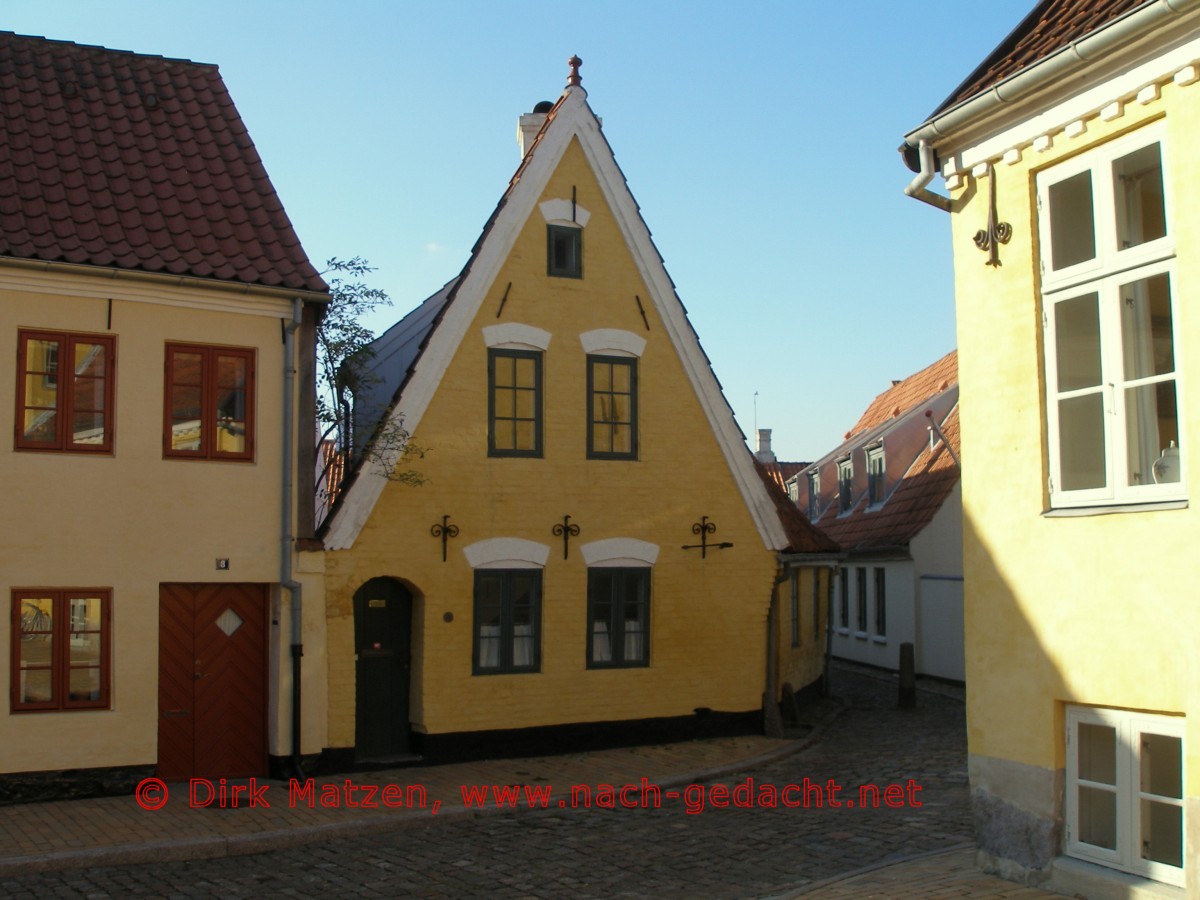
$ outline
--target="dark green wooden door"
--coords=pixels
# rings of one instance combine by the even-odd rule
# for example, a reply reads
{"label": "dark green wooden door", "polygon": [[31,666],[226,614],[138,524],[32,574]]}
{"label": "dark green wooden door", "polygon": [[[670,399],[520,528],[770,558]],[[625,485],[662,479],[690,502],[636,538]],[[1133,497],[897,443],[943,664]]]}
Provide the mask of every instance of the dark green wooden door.
{"label": "dark green wooden door", "polygon": [[363,585],[354,595],[356,666],[356,756],[358,760],[379,760],[409,753],[409,697],[412,595],[401,583],[389,578],[375,578]]}

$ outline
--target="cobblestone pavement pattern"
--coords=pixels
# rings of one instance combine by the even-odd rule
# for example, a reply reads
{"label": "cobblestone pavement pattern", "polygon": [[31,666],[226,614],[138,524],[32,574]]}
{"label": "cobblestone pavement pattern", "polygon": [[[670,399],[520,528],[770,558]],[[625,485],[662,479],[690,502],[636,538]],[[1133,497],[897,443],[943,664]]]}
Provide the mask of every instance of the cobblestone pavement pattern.
{"label": "cobblestone pavement pattern", "polygon": [[837,672],[834,692],[851,705],[809,750],[720,780],[732,786],[752,776],[757,784],[833,780],[843,788],[839,799],[857,799],[859,785],[916,782],[920,808],[709,809],[689,816],[682,802],[665,799],[660,810],[551,810],[450,821],[250,856],[0,877],[0,895],[15,897],[74,896],[256,897],[403,896],[433,897],[484,894],[497,897],[614,896],[734,897],[787,895],[810,883],[922,853],[962,845],[971,839],[965,759],[965,730],[963,704],[953,697],[921,692],[917,710],[896,710],[894,682],[856,672]]}

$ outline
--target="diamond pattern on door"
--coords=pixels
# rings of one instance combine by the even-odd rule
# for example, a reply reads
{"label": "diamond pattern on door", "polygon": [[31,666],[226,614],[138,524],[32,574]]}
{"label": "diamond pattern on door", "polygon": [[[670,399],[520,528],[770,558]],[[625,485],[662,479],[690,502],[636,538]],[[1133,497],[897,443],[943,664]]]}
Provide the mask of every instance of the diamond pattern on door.
{"label": "diamond pattern on door", "polygon": [[244,622],[232,609],[226,609],[217,620],[216,624],[227,636],[231,637]]}
{"label": "diamond pattern on door", "polygon": [[250,584],[164,584],[160,586],[159,673],[159,735],[158,776],[167,779],[243,777],[267,773],[266,717],[267,711],[267,586]]}

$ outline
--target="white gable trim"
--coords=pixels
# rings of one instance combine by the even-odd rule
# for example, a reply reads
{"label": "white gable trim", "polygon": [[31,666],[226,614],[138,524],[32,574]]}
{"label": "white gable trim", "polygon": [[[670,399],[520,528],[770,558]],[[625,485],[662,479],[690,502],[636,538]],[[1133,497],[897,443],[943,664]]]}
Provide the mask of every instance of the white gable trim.
{"label": "white gable trim", "polygon": [[646,344],[644,339],[634,333],[618,329],[597,329],[580,334],[580,340],[584,350],[588,354],[599,354],[626,355],[639,358],[643,355]]}
{"label": "white gable trim", "polygon": [[501,537],[480,541],[467,546],[462,551],[472,569],[483,568],[544,568],[550,552],[550,546],[523,539],[510,537]]}
{"label": "white gable trim", "polygon": [[591,213],[586,209],[568,199],[555,199],[540,203],[539,208],[543,217],[547,223],[572,225],[585,228],[590,218]]}
{"label": "white gable trim", "polygon": [[655,565],[660,549],[658,545],[632,538],[622,537],[591,542],[581,545],[580,552],[587,567],[645,567]]}
{"label": "white gable trim", "polygon": [[552,335],[545,330],[519,323],[504,323],[483,328],[483,337],[486,345],[490,348],[523,349],[544,351],[548,348]]}
{"label": "white gable trim", "polygon": [[[767,490],[754,468],[753,459],[684,311],[621,172],[580,87],[569,87],[502,207],[438,327],[432,334],[402,395],[389,414],[389,421],[415,433],[449,364],[485,299],[500,300],[490,296],[498,273],[572,139],[578,139],[618,225],[657,312],[693,386],[736,485],[767,549],[782,550],[789,543]],[[347,492],[324,540],[327,550],[347,549],[354,543],[388,481],[382,474],[364,468]]]}

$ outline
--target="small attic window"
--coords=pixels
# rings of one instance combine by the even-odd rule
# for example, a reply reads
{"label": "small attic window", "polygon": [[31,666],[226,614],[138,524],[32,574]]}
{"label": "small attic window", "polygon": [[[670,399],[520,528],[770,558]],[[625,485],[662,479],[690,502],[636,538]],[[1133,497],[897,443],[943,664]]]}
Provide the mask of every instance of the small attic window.
{"label": "small attic window", "polygon": [[582,229],[565,225],[547,224],[547,274],[551,276],[577,278],[582,278]]}

